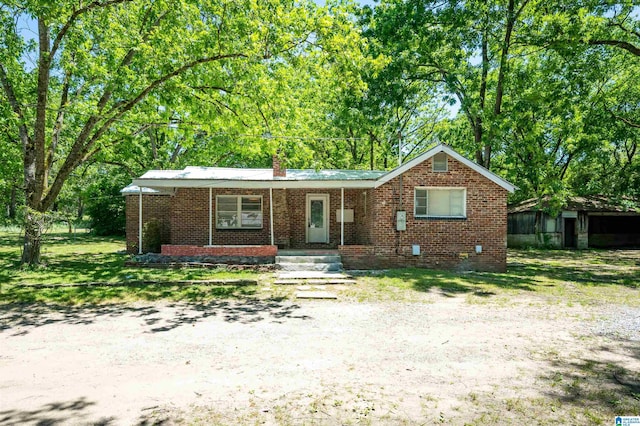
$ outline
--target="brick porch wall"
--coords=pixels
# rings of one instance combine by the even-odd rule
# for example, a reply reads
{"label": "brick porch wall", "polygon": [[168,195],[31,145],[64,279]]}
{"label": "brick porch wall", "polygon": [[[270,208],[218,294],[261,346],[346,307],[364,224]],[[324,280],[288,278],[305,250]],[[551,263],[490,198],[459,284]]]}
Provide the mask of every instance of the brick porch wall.
{"label": "brick porch wall", "polygon": [[206,247],[187,245],[163,245],[161,254],[171,256],[238,256],[249,257],[253,256],[260,257],[273,257],[277,255],[277,246],[268,245],[252,246],[210,246]]}
{"label": "brick porch wall", "polygon": [[[431,160],[425,161],[376,189],[373,218],[375,225],[372,230],[371,240],[377,267],[407,266],[428,267],[446,269],[470,269],[500,271],[506,270],[506,248],[507,220],[506,203],[507,191],[449,156],[447,172],[432,172]],[[467,189],[466,199],[467,219],[426,219],[414,217],[414,190],[415,186],[436,187],[462,187]],[[407,212],[407,231],[396,231],[396,211],[401,209]],[[420,255],[412,256],[412,245],[420,245]],[[476,254],[475,245],[482,245],[482,253]]]}
{"label": "brick porch wall", "polygon": [[357,191],[356,198],[355,220],[356,232],[356,239],[355,243],[359,245],[366,245],[371,243],[371,232],[373,221],[373,207],[375,204],[375,192],[371,189],[366,190]]}
{"label": "brick porch wall", "polygon": [[[161,235],[161,242],[166,243],[170,242],[171,234],[171,224],[170,213],[171,197],[167,195],[143,195],[143,224],[156,220],[160,223]],[[126,249],[127,253],[134,254],[138,254],[139,235],[138,237],[139,225],[139,195],[126,195]],[[146,252],[147,248],[143,238],[143,251]]]}

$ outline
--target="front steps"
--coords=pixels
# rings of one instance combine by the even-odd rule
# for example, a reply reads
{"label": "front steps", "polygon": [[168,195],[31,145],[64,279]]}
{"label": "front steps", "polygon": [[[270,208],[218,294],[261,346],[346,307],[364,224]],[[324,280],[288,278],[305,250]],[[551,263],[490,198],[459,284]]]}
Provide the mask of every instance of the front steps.
{"label": "front steps", "polygon": [[321,299],[335,299],[336,295],[325,290],[324,285],[342,285],[355,284],[355,280],[342,272],[342,265],[340,255],[333,253],[285,252],[280,251],[276,259],[276,266],[279,270],[276,274],[275,285],[297,285],[299,290],[296,294],[296,298]]}
{"label": "front steps", "polygon": [[276,258],[276,264],[281,271],[319,271],[336,272],[342,270],[341,255],[322,254],[318,255],[306,255],[302,254],[296,255],[279,255]]}

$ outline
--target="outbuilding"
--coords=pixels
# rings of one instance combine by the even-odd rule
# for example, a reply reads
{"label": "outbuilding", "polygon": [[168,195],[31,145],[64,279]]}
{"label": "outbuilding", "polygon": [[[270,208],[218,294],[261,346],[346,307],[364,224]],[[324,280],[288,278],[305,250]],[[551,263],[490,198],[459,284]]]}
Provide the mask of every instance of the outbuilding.
{"label": "outbuilding", "polygon": [[634,205],[633,200],[625,199],[618,203],[605,196],[592,196],[588,197],[569,197],[554,214],[550,214],[551,208],[550,198],[532,199],[508,206],[508,247],[540,247],[577,249],[596,248],[640,248],[640,210],[629,206]]}

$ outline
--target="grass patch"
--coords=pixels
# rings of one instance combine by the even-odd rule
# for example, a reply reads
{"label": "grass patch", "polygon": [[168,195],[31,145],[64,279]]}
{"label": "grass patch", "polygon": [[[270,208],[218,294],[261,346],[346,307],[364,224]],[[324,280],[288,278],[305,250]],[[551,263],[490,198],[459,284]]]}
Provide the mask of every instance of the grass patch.
{"label": "grass patch", "polygon": [[550,250],[509,250],[507,273],[458,272],[418,269],[411,268],[387,270],[358,278],[358,285],[343,291],[344,296],[361,301],[370,300],[435,301],[439,297],[465,297],[471,303],[507,303],[520,295],[539,297],[550,303],[565,303],[570,305],[617,304],[640,306],[640,250],[594,250],[572,251]]}
{"label": "grass patch", "polygon": [[[168,300],[203,301],[224,298],[255,296],[257,292],[257,286],[213,285],[180,285],[184,281],[229,280],[255,280],[260,278],[260,274],[250,271],[234,271],[223,269],[190,268],[170,269],[140,268],[123,266],[129,256],[124,254],[125,240],[120,237],[99,237],[84,233],[70,234],[63,232],[51,232],[46,235],[42,250],[42,265],[34,268],[25,268],[19,266],[21,237],[17,232],[0,232],[0,303],[35,303],[40,302],[66,304],[99,303],[143,300],[148,301],[164,299]],[[108,286],[67,287],[63,284],[110,283]],[[45,284],[53,288],[35,288],[31,286]]]}

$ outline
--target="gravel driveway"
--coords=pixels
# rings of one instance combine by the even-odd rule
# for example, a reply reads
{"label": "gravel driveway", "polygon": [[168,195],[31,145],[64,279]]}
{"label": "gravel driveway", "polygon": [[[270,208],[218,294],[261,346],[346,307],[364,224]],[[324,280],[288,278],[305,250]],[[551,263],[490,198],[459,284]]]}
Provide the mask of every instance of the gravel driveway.
{"label": "gravel driveway", "polygon": [[0,306],[0,424],[143,424],[208,423],[325,424],[368,423],[402,424],[474,421],[512,399],[545,398],[551,405],[562,396],[553,397],[552,378],[572,361],[591,360],[618,365],[623,371],[639,371],[636,334],[615,343],[608,330],[612,323],[584,322],[585,318],[600,319],[602,312],[583,308],[521,302],[506,305],[466,303],[464,298],[446,297],[432,304],[307,301],[299,303],[254,300],[188,304],[163,303],[90,307]]}

